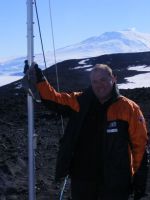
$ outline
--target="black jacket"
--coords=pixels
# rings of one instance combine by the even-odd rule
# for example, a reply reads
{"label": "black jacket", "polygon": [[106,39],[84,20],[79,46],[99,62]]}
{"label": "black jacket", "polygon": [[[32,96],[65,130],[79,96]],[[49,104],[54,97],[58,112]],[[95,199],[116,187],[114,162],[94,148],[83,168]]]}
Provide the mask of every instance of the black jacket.
{"label": "black jacket", "polygon": [[[117,138],[117,142],[123,144],[122,152],[119,153],[122,155],[116,155],[120,152],[115,149],[120,144],[116,144],[116,146],[110,146],[114,145],[114,141],[116,136],[111,138],[107,138],[106,134],[106,130],[108,126],[107,123],[106,114],[105,116],[104,115],[105,121],[103,125],[103,144],[102,142],[103,148],[103,155],[102,162],[103,160],[102,166],[102,170],[104,178],[103,186],[106,185],[109,190],[112,190],[120,188],[129,188],[130,186],[131,179],[130,160],[128,152],[128,124],[124,122],[120,121],[117,122],[120,127],[122,133],[121,134],[123,138]],[[57,159],[56,172],[56,180],[66,176],[70,171],[71,163],[75,153],[76,145],[78,141],[84,121],[85,117],[87,114],[90,106],[93,102],[96,97],[95,96],[90,88],[81,95],[78,99],[80,105],[80,109],[79,113],[73,112],[67,127],[64,135],[62,139]],[[113,103],[116,102],[119,96],[115,89],[113,91],[113,95],[107,106],[107,108]],[[118,160],[123,156],[124,157],[123,163],[118,164]],[[108,157],[110,152],[112,157]],[[106,110],[105,114],[108,111]]]}

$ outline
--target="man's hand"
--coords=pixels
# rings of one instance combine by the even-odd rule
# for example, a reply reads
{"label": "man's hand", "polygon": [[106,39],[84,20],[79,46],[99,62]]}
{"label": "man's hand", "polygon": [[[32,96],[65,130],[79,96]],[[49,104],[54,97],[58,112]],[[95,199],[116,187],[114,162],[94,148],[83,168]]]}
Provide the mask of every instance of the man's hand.
{"label": "man's hand", "polygon": [[31,66],[24,77],[23,76],[22,85],[33,98],[36,102],[41,102],[41,101],[38,90],[37,89],[36,84],[40,82],[45,80],[45,78],[43,74],[41,69],[39,68],[37,63],[33,62]]}
{"label": "man's hand", "polygon": [[33,69],[33,73],[36,78],[35,79],[36,83],[38,83],[46,80],[45,76],[44,76],[42,71],[39,67],[37,63],[32,63],[31,68],[32,71]]}

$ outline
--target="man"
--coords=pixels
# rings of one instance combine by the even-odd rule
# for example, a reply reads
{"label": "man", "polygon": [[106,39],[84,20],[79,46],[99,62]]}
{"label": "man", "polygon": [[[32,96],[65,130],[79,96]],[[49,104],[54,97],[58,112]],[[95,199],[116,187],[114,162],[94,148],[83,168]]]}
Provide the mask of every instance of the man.
{"label": "man", "polygon": [[70,118],[63,137],[60,143],[60,149],[58,154],[56,170],[56,181],[68,175],[71,177],[71,188],[72,200],[127,200],[131,191],[131,182],[133,178],[133,188],[135,195],[135,199],[139,199],[144,194],[146,177],[145,168],[143,168],[147,139],[147,132],[144,118],[140,109],[136,103],[125,97],[120,95],[116,85],[116,79],[114,76],[110,67],[103,64],[97,64],[93,69],[90,76],[91,82],[91,86],[86,90],[82,92],[74,92],[70,94],[57,92],[46,80],[37,64],[30,70],[36,72],[37,87],[42,101],[46,106],[60,113],[67,113]]}

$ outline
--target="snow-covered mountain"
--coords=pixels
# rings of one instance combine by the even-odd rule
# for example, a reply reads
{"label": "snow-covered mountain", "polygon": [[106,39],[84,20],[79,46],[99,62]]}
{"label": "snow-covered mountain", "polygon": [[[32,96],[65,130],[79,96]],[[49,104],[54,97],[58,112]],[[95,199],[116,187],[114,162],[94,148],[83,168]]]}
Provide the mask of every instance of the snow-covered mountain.
{"label": "snow-covered mountain", "polygon": [[[138,32],[132,29],[122,31],[118,31],[106,32],[98,36],[88,38],[85,40],[79,43],[75,44],[62,48],[56,50],[56,58],[57,62],[58,62],[75,58],[75,59],[93,57],[102,55],[107,54],[120,53],[137,52],[141,52],[150,51],[150,34]],[[27,57],[20,57],[16,58],[3,60],[0,60],[0,85],[4,85],[4,76],[7,76],[6,82],[12,82],[12,80],[16,80],[23,76],[23,72],[22,74],[23,69],[24,61]],[[54,59],[53,52],[46,52],[46,58],[47,66],[54,64]],[[38,54],[34,56],[37,63],[38,62],[40,66],[44,68],[44,65],[43,58],[42,54]],[[11,75],[11,80],[7,77]]]}
{"label": "snow-covered mountain", "polygon": [[131,30],[127,30],[115,32],[115,31],[110,32],[106,32],[99,36],[92,37],[85,40],[77,44],[66,47],[61,49],[58,49],[58,55],[64,53],[70,55],[75,58],[80,58],[97,56],[105,54],[119,53],[138,52],[150,51],[150,34],[142,33],[136,31],[132,29]]}

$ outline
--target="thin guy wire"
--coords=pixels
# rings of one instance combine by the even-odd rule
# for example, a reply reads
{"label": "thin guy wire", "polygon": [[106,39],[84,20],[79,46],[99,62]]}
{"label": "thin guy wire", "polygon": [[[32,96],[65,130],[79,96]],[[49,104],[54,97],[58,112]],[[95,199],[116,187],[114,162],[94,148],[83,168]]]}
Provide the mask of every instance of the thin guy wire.
{"label": "thin guy wire", "polygon": [[[53,48],[54,56],[55,66],[56,74],[57,88],[58,92],[60,92],[59,82],[58,71],[57,63],[56,58],[55,42],[54,37],[53,24],[51,6],[51,1],[49,0],[49,14],[51,26],[51,32],[52,36]],[[62,131],[64,135],[64,123],[62,115],[61,116],[61,121]]]}
{"label": "thin guy wire", "polygon": [[37,6],[36,1],[37,0],[34,0],[34,3],[36,12],[37,22],[38,22],[38,26],[40,37],[41,44],[43,56],[45,67],[45,69],[47,69],[45,55],[44,50],[42,37],[40,25],[39,19]]}

